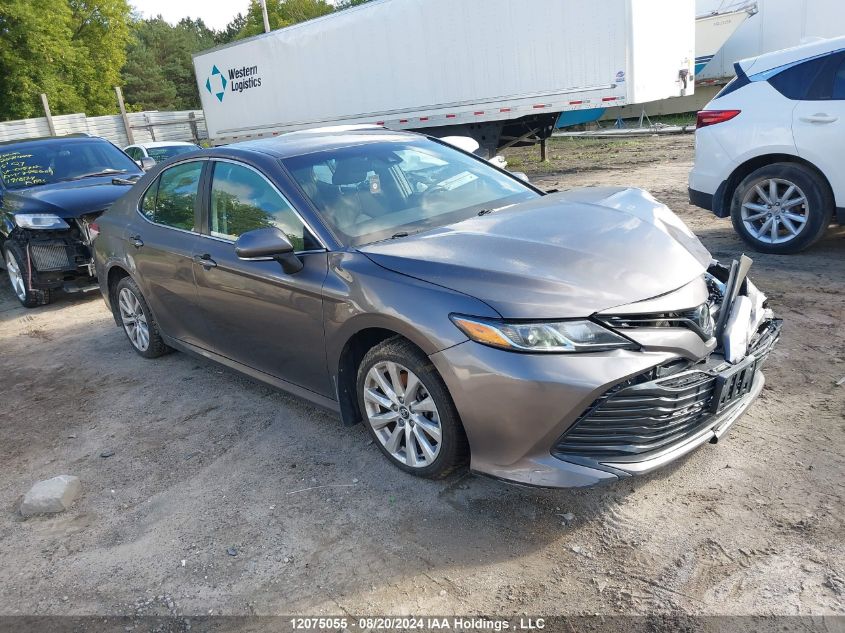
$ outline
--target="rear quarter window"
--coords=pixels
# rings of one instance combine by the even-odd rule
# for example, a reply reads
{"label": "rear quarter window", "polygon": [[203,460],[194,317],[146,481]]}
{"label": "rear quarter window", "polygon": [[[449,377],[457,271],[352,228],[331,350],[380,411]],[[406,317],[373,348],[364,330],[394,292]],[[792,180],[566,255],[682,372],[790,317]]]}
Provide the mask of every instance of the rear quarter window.
{"label": "rear quarter window", "polygon": [[797,64],[786,69],[769,78],[768,82],[785,97],[791,100],[802,100],[806,99],[811,88],[824,70],[829,58],[824,56]]}

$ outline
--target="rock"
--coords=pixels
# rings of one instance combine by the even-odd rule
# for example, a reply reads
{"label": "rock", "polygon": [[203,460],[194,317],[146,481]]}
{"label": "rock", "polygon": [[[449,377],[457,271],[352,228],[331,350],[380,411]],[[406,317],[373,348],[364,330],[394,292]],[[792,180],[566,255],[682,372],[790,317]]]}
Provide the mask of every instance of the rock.
{"label": "rock", "polygon": [[441,589],[443,590],[440,590],[439,594],[441,597],[445,597],[447,595],[447,591],[445,589]]}
{"label": "rock", "polygon": [[582,548],[581,547],[577,545],[573,545],[572,547],[571,545],[571,551],[576,554],[581,554],[582,550]]}
{"label": "rock", "polygon": [[564,520],[566,523],[570,523],[574,520],[575,516],[572,512],[567,512],[565,513],[560,515]]}
{"label": "rock", "polygon": [[78,477],[67,475],[60,475],[53,478],[36,483],[26,494],[21,504],[20,509],[21,514],[26,517],[46,513],[55,513],[65,511],[79,496],[81,492],[81,485]]}
{"label": "rock", "polygon": [[104,450],[104,451],[100,453],[100,457],[103,458],[108,458],[115,455],[115,451],[110,449],[108,450]]}
{"label": "rock", "polygon": [[236,549],[232,547],[231,547],[227,549],[226,552],[229,556],[237,556],[238,553]]}

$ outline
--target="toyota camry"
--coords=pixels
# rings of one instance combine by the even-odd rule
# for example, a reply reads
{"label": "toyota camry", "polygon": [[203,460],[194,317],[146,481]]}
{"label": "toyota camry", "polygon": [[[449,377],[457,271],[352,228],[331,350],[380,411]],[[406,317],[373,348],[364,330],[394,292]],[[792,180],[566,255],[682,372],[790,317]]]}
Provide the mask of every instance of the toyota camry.
{"label": "toyota camry", "polygon": [[779,336],[781,324],[748,276],[749,259],[719,265],[679,218],[645,191],[631,188],[588,188],[548,194],[479,158],[431,137],[370,127],[305,131],[181,155],[152,169],[100,219],[94,257],[103,295],[134,351],[150,359],[173,349],[198,354],[337,411],[344,424],[364,423],[380,451],[402,471],[438,478],[468,463],[473,471],[519,483],[546,486],[584,486],[648,472],[722,436],[759,395],[765,381],[760,367]]}

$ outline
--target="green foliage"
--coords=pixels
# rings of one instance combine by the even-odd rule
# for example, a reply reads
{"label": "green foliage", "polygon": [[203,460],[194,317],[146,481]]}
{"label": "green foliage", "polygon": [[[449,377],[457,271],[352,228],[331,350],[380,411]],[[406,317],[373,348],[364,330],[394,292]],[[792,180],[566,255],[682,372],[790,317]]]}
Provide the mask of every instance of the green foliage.
{"label": "green foliage", "polygon": [[127,54],[127,61],[123,71],[123,90],[127,102],[133,110],[176,110],[193,109],[199,107],[199,96],[192,63],[192,54],[215,46],[218,42],[216,34],[200,20],[183,19],[174,27],[160,18],[137,20],[132,24],[132,39]]}
{"label": "green foliage", "polygon": [[0,31],[2,38],[0,49],[0,119],[13,119],[43,115],[39,95],[43,92],[48,95],[52,111],[56,114],[86,111],[93,115],[114,109],[113,86],[117,84],[120,69],[124,62],[128,31],[125,24],[130,11],[126,0],[58,0],[37,3],[30,0],[0,0]]}
{"label": "green foliage", "polygon": [[[324,0],[267,0],[267,11],[270,28],[273,30],[325,15],[334,11],[333,7]],[[245,24],[238,34],[237,39],[253,36],[264,32],[263,18],[260,3],[256,0],[251,0],[245,20]]]}
{"label": "green foliage", "polygon": [[88,115],[99,115],[114,112],[116,103],[114,87],[120,83],[120,71],[126,60],[126,49],[129,39],[128,23],[130,12],[127,0],[69,0],[73,31],[71,44],[77,57],[71,68],[70,77],[85,105],[83,109]]}

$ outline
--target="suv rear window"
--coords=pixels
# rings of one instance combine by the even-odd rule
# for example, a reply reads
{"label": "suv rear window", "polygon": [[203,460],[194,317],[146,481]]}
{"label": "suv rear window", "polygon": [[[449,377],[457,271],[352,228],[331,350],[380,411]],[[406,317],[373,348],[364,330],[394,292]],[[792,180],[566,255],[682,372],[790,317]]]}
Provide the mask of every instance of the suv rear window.
{"label": "suv rear window", "polygon": [[791,100],[803,100],[807,98],[810,88],[823,71],[830,57],[825,56],[806,61],[787,68],[768,79],[769,83],[784,96]]}

